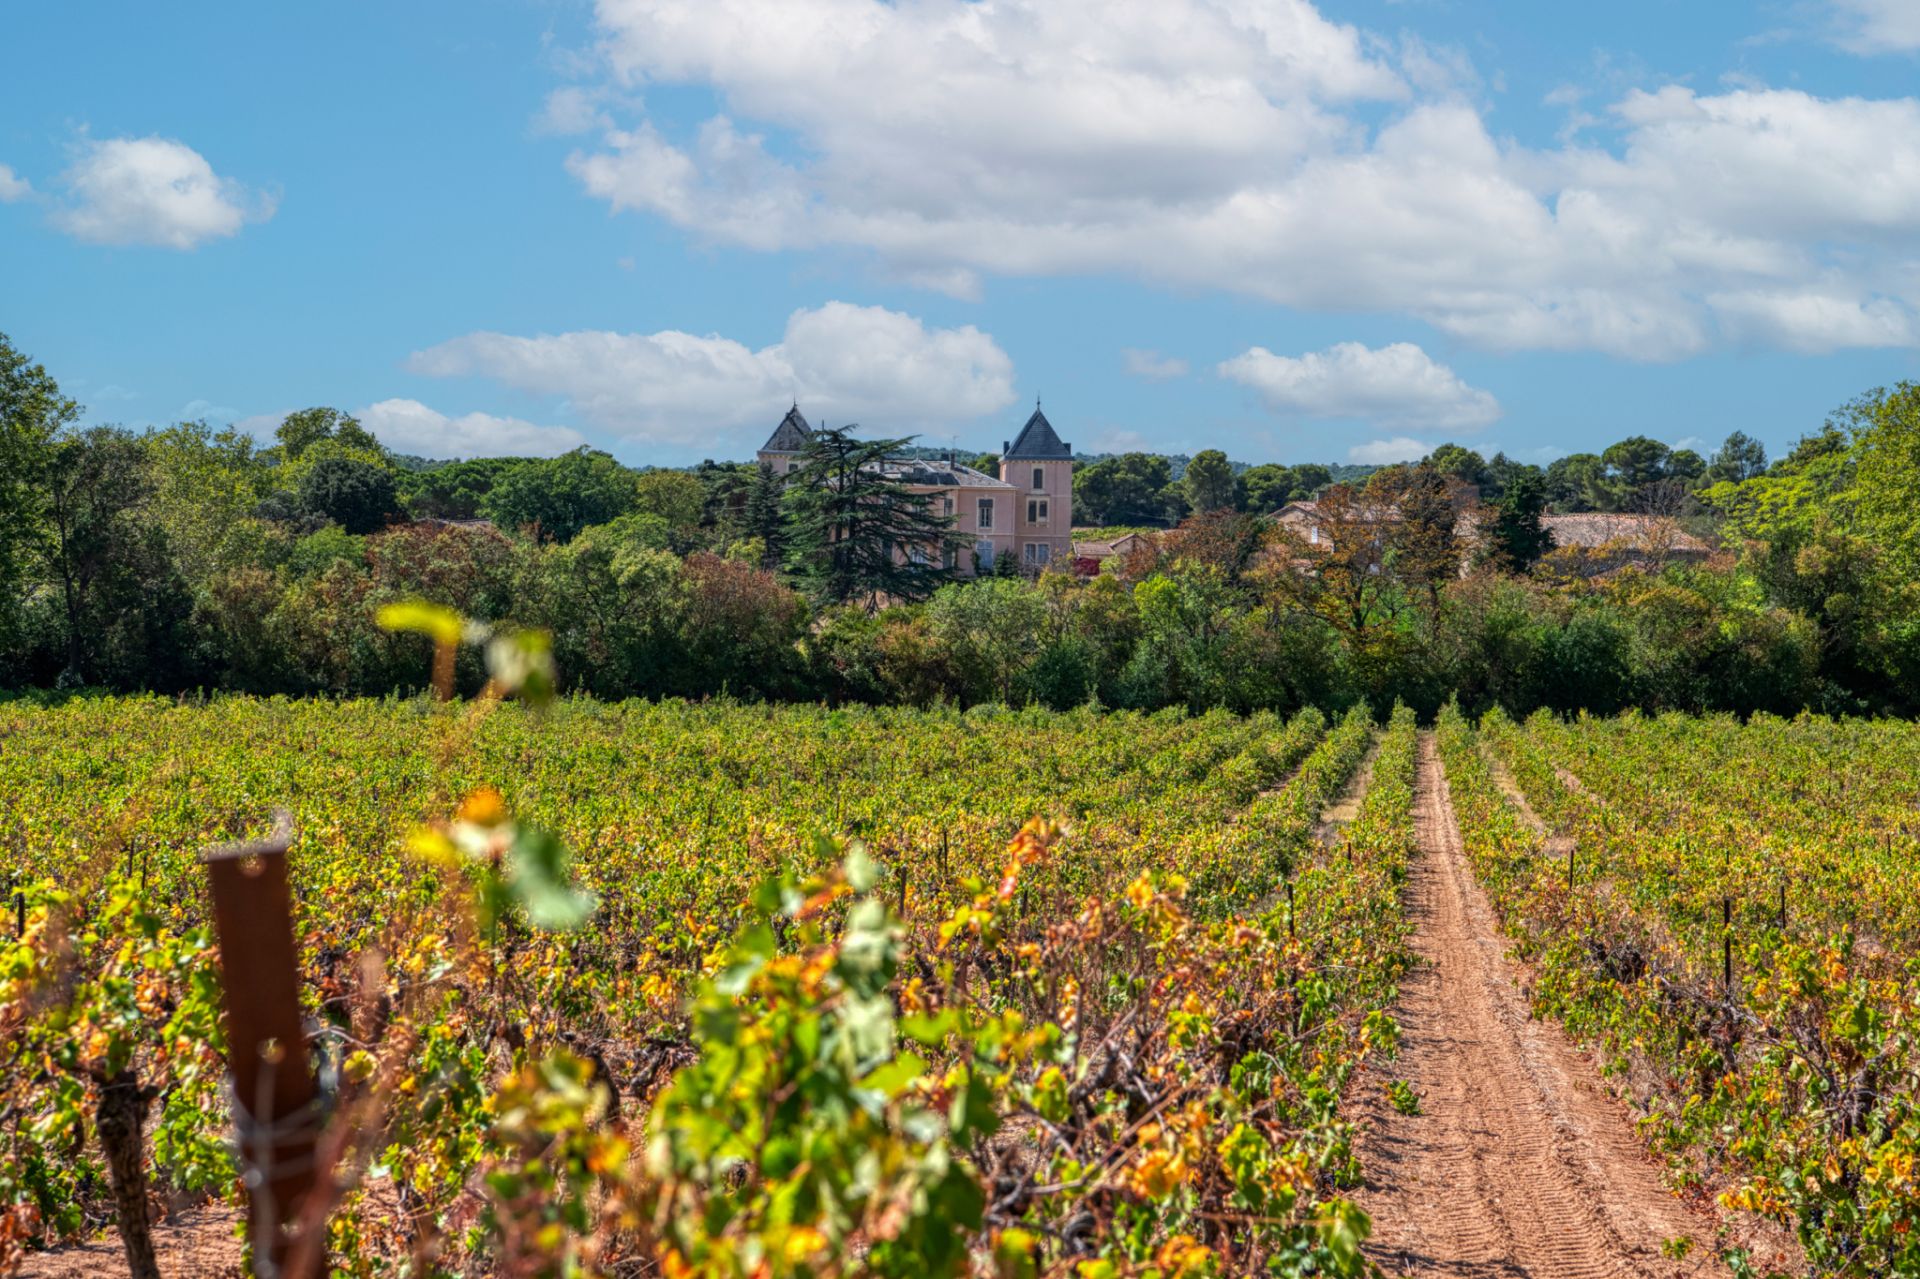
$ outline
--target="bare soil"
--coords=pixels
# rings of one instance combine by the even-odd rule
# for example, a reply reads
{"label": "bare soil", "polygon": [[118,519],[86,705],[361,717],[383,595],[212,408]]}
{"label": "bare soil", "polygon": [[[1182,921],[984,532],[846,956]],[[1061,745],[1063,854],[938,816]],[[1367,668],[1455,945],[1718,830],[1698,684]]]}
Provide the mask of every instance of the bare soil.
{"label": "bare soil", "polygon": [[[152,1231],[160,1273],[168,1279],[240,1279],[245,1273],[242,1262],[242,1245],[234,1233],[241,1214],[227,1207],[211,1206],[178,1213],[172,1219],[153,1223]],[[19,1279],[117,1279],[130,1273],[119,1233],[110,1229],[92,1241],[44,1253],[28,1254]]]}
{"label": "bare soil", "polygon": [[1370,786],[1381,744],[1380,734],[1376,731],[1366,752],[1348,779],[1340,794],[1322,813],[1316,828],[1316,836],[1321,844],[1331,846],[1341,831],[1356,818]]}
{"label": "bare soil", "polygon": [[[1359,1151],[1368,1181],[1356,1199],[1375,1219],[1368,1253],[1388,1274],[1461,1276],[1465,1279],[1609,1279],[1616,1276],[1695,1276],[1727,1273],[1712,1253],[1716,1220],[1710,1211],[1683,1203],[1662,1185],[1658,1169],[1636,1136],[1624,1107],[1607,1092],[1591,1063],[1556,1026],[1534,1021],[1506,957],[1492,912],[1467,863],[1433,737],[1421,737],[1415,816],[1421,851],[1409,878],[1407,901],[1421,963],[1405,982],[1395,1014],[1403,1030],[1400,1060],[1379,1066],[1360,1082],[1357,1112],[1365,1128]],[[1392,1073],[1413,1085],[1422,1113],[1404,1117],[1389,1105],[1383,1087]]]}

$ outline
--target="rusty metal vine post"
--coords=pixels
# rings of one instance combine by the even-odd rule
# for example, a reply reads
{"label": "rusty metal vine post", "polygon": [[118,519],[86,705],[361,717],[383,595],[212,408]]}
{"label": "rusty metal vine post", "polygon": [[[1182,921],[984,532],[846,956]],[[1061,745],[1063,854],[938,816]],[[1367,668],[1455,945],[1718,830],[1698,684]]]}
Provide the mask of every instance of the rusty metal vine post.
{"label": "rusty metal vine post", "polygon": [[[292,832],[290,815],[277,811],[272,832],[265,840],[216,847],[202,854],[212,894],[221,961],[236,1131],[248,1205],[255,1274],[286,1279],[284,1267],[297,1239],[289,1227],[303,1220],[301,1210],[316,1183],[315,1155],[322,1117],[303,1024],[286,855]],[[323,1260],[314,1273],[325,1273]]]}

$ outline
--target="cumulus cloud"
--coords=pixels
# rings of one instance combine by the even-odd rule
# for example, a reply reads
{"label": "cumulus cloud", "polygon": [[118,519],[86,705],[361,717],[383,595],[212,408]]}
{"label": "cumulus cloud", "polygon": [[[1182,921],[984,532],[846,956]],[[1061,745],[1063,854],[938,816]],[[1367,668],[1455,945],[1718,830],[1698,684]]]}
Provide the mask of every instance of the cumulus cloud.
{"label": "cumulus cloud", "polygon": [[1870,54],[1920,50],[1920,8],[1910,0],[1833,0],[1837,42],[1852,52]]}
{"label": "cumulus cloud", "polygon": [[1190,367],[1186,360],[1172,357],[1164,357],[1154,350],[1128,348],[1122,351],[1126,371],[1132,376],[1154,381],[1162,381],[1176,379],[1187,375]]}
{"label": "cumulus cloud", "polygon": [[233,236],[249,221],[264,221],[273,214],[274,200],[216,174],[204,156],[179,141],[157,137],[84,141],[78,160],[61,178],[69,198],[53,217],[57,226],[84,242],[119,245],[148,245],[186,250],[212,239]]}
{"label": "cumulus cloud", "polygon": [[831,301],[820,308],[794,311],[780,342],[755,350],[731,338],[669,330],[651,334],[586,331],[528,337],[486,332],[469,334],[416,353],[408,364],[413,371],[435,376],[482,376],[531,392],[561,396],[588,421],[629,439],[686,444],[709,441],[714,432],[770,423],[789,401],[799,400],[814,419],[864,419],[886,431],[907,430],[971,419],[1012,403],[1012,361],[990,336],[972,326],[931,330],[913,315]]}
{"label": "cumulus cloud", "polygon": [[1348,461],[1359,464],[1389,465],[1395,463],[1416,461],[1431,452],[1433,447],[1419,440],[1404,436],[1376,440],[1351,447],[1348,451]]}
{"label": "cumulus cloud", "polygon": [[567,163],[586,191],[614,207],[662,218],[708,241],[763,250],[855,248],[875,254],[894,277],[974,297],[981,277],[1117,272],[1177,287],[1225,289],[1308,310],[1407,313],[1490,349],[1600,350],[1640,359],[1678,359],[1755,330],[1745,312],[1721,312],[1717,300],[1754,294],[1805,299],[1807,322],[1836,321],[1805,340],[1837,347],[1887,330],[1811,302],[1838,298],[1863,313],[1913,316],[1920,284],[1903,266],[1920,250],[1920,100],[1833,99],[1759,87],[1706,95],[1675,86],[1596,107],[1576,140],[1537,150],[1495,137],[1465,91],[1472,68],[1416,43],[1386,41],[1325,18],[1308,0],[1176,0],[1124,6],[1077,0],[599,0],[600,57],[611,86],[690,85],[714,94],[720,109],[684,134],[646,118],[607,123]]}
{"label": "cumulus cloud", "polygon": [[1434,362],[1417,344],[1397,343],[1376,349],[1349,341],[1315,353],[1289,358],[1257,346],[1217,366],[1221,377],[1248,387],[1275,413],[1306,420],[1357,419],[1383,426],[1463,431],[1486,427],[1502,415],[1494,395],[1468,385],[1448,367]]}
{"label": "cumulus cloud", "polygon": [[1712,295],[1710,300],[1720,320],[1721,330],[1737,341],[1756,346],[1779,348],[1811,354],[1822,354],[1846,347],[1910,347],[1917,343],[1912,310],[1884,299],[1864,302],[1855,297],[1804,292],[1775,293],[1752,291]]}
{"label": "cumulus cloud", "polygon": [[357,410],[355,416],[382,443],[396,451],[434,458],[463,458],[485,456],[555,456],[569,451],[587,442],[578,431],[566,427],[534,424],[523,420],[477,412],[451,417],[413,399],[393,398]]}
{"label": "cumulus cloud", "polygon": [[27,180],[18,176],[8,165],[0,164],[0,203],[10,203],[24,198],[32,193],[32,187]]}

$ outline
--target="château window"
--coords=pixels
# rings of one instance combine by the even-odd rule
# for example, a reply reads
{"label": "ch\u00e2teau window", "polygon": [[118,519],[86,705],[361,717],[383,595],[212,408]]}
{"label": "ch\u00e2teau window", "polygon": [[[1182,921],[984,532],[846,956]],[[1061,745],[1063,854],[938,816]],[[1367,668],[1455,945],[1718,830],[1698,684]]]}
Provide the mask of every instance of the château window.
{"label": "ch\u00e2teau window", "polygon": [[1043,543],[1030,543],[1024,547],[1023,555],[1026,563],[1032,565],[1044,565],[1050,562],[1050,545]]}
{"label": "ch\u00e2teau window", "polygon": [[993,526],[993,499],[979,499],[978,504],[977,525],[980,530],[990,530]]}
{"label": "ch\u00e2teau window", "polygon": [[1033,499],[1028,502],[1027,518],[1029,525],[1043,526],[1048,522],[1049,504],[1048,499]]}
{"label": "ch\u00e2teau window", "polygon": [[950,516],[954,514],[955,505],[953,497],[950,494],[943,497],[943,514]]}
{"label": "ch\u00e2teau window", "polygon": [[1032,471],[1032,488],[1035,490],[1040,490],[1045,488],[1044,477],[1044,468],[1040,467],[1034,467]]}

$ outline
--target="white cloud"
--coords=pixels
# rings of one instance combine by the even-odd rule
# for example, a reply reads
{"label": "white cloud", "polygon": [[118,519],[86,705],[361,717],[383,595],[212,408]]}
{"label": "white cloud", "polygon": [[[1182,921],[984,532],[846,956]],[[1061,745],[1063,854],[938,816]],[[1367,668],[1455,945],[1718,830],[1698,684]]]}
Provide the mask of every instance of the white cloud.
{"label": "white cloud", "polygon": [[1171,380],[1186,376],[1191,368],[1185,359],[1161,356],[1157,351],[1144,349],[1128,348],[1122,352],[1126,370],[1130,375],[1148,380],[1157,381]]}
{"label": "white cloud", "polygon": [[354,416],[385,445],[397,451],[433,458],[462,458],[484,456],[556,456],[585,444],[585,437],[568,427],[540,425],[518,419],[475,412],[451,418],[414,399],[395,398],[379,402],[357,411]]}
{"label": "white cloud", "polygon": [[1837,28],[1836,41],[1855,53],[1869,54],[1920,50],[1920,7],[1911,0],[1833,0]]}
{"label": "white cloud", "polygon": [[[1328,20],[1306,0],[1167,0],[1148,6],[1078,0],[600,0],[601,60],[612,86],[689,85],[714,93],[720,110],[684,136],[646,118],[605,126],[567,161],[586,191],[616,208],[658,216],[708,241],[763,250],[855,248],[876,254],[891,276],[965,298],[980,295],[980,277],[1120,273],[1172,286],[1236,291],[1305,310],[1405,313],[1486,348],[1600,350],[1640,359],[1682,359],[1752,326],[1742,308],[1723,316],[1717,300],[1747,295],[1847,301],[1862,313],[1912,316],[1920,280],[1907,266],[1920,252],[1920,100],[1829,99],[1756,87],[1705,95],[1674,86],[1582,112],[1577,142],[1537,151],[1494,136],[1470,99],[1473,71],[1455,52],[1385,40]],[[1827,341],[1880,340],[1893,322],[1833,324]]]}
{"label": "white cloud", "polygon": [[174,415],[177,421],[232,421],[239,416],[239,410],[202,397],[197,397],[184,404]]}
{"label": "white cloud", "polygon": [[534,128],[537,133],[551,135],[571,135],[589,132],[598,127],[610,127],[611,121],[605,116],[590,91],[578,86],[566,86],[550,92],[534,122]]}
{"label": "white cloud", "polygon": [[1494,395],[1468,385],[1448,367],[1436,363],[1417,345],[1399,342],[1376,350],[1350,341],[1320,352],[1287,358],[1258,346],[1217,366],[1220,376],[1253,389],[1269,409],[1280,414],[1307,420],[1358,419],[1380,425],[1462,431],[1486,427],[1502,415]]}
{"label": "white cloud", "polygon": [[971,419],[1012,403],[1012,361],[990,336],[971,326],[930,330],[914,317],[880,308],[830,302],[817,309],[793,312],[780,342],[757,350],[720,335],[699,336],[671,330],[650,334],[587,331],[527,337],[481,332],[454,339],[411,356],[410,369],[433,376],[484,376],[526,391],[563,396],[586,420],[629,439],[686,444],[710,441],[715,432],[772,423],[790,400],[798,400],[814,420],[868,419],[878,430],[901,431]]}
{"label": "white cloud", "polygon": [[24,198],[32,193],[32,186],[25,178],[19,177],[8,165],[0,164],[0,203],[10,203]]}
{"label": "white cloud", "polygon": [[1853,297],[1810,293],[1748,292],[1713,295],[1711,299],[1723,331],[1736,340],[1749,344],[1819,354],[1850,347],[1911,347],[1917,342],[1913,311],[1886,299],[1865,302]]}
{"label": "white cloud", "polygon": [[1348,451],[1348,461],[1359,464],[1389,465],[1394,463],[1417,461],[1432,451],[1432,446],[1410,437],[1395,437],[1372,441],[1351,447]]}
{"label": "white cloud", "polygon": [[203,156],[181,142],[157,137],[83,141],[78,161],[61,178],[70,198],[54,215],[55,224],[78,239],[95,243],[121,245],[150,245],[185,250],[211,239],[232,236],[248,221],[263,221],[275,211],[272,199],[216,174]]}

